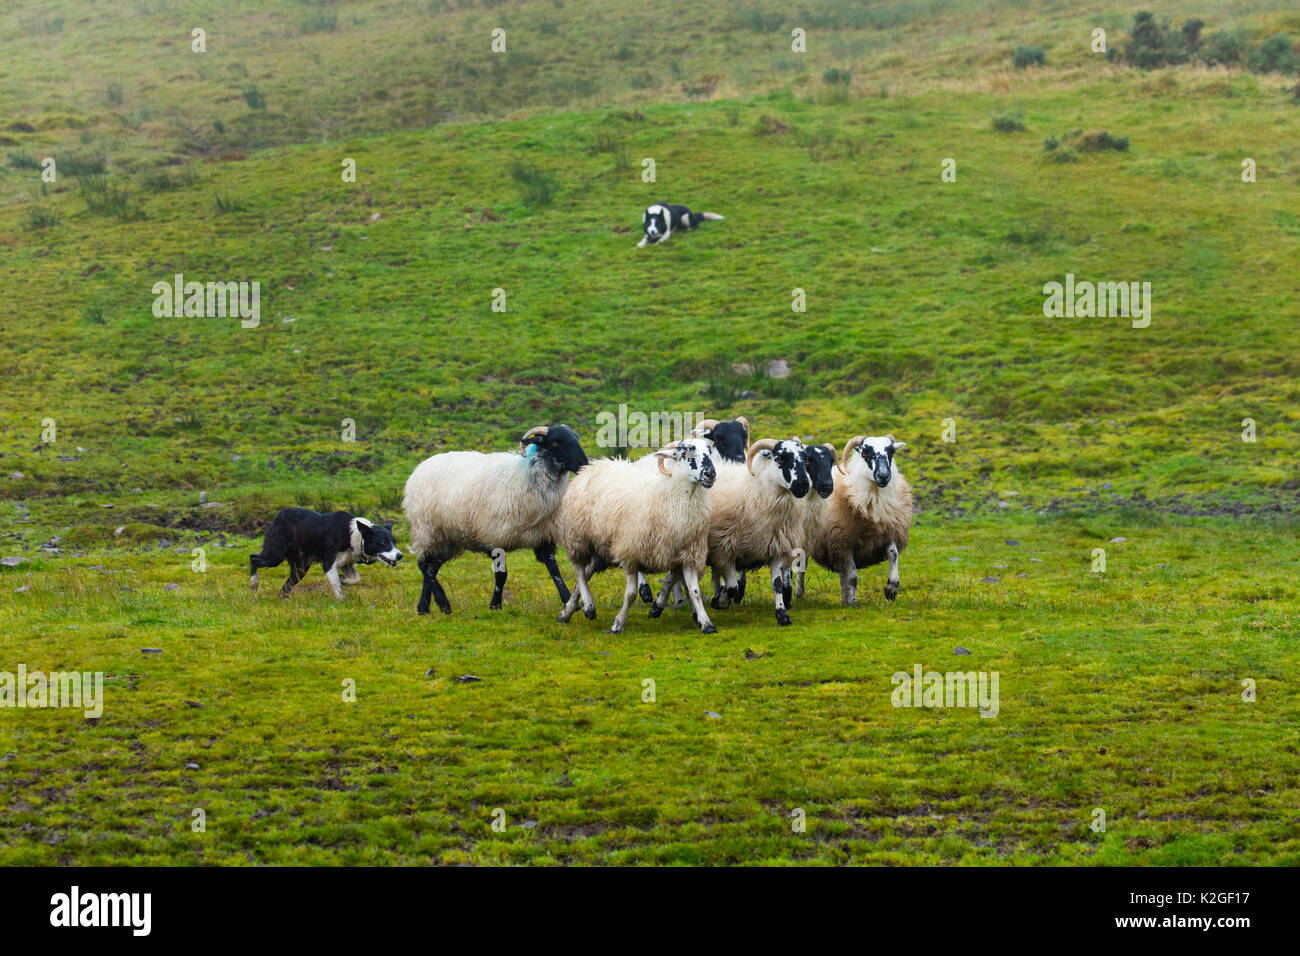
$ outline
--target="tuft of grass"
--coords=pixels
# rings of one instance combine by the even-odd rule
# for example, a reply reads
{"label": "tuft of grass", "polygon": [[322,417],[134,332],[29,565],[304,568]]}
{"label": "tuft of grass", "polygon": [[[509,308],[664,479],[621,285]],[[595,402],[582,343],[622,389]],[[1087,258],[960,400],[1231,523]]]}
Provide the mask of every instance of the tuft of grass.
{"label": "tuft of grass", "polygon": [[561,183],[555,175],[540,168],[531,162],[516,160],[510,164],[509,173],[511,177],[521,188],[521,196],[525,205],[538,208],[550,206],[560,191]]}
{"label": "tuft of grass", "polygon": [[1045,49],[1040,46],[1017,46],[1013,52],[1013,66],[1018,69],[1024,69],[1030,66],[1045,65],[1046,61]]}
{"label": "tuft of grass", "polygon": [[1011,132],[1024,131],[1026,128],[1023,123],[1020,114],[1016,113],[1003,113],[997,115],[992,118],[992,127],[995,131],[1002,132]]}
{"label": "tuft of grass", "polygon": [[300,21],[299,28],[300,34],[305,35],[322,32],[332,32],[337,29],[338,17],[336,12],[317,9],[311,12]]}
{"label": "tuft of grass", "polygon": [[26,152],[21,150],[7,152],[7,157],[10,168],[17,170],[40,170],[41,164],[37,158]]}
{"label": "tuft of grass", "polygon": [[107,174],[88,174],[79,177],[78,182],[80,193],[88,211],[93,215],[116,218],[124,222],[136,221],[145,218],[143,210],[127,186],[117,184]]}
{"label": "tuft of grass", "polygon": [[24,222],[29,230],[41,230],[51,228],[58,224],[59,218],[56,212],[47,205],[40,204],[27,207],[24,214]]}
{"label": "tuft of grass", "polygon": [[242,94],[248,107],[253,110],[265,110],[266,106],[266,102],[265,98],[256,85],[251,84],[243,87]]}
{"label": "tuft of grass", "polygon": [[244,211],[246,207],[243,201],[238,198],[228,194],[218,193],[214,193],[214,206],[218,214],[230,214]]}

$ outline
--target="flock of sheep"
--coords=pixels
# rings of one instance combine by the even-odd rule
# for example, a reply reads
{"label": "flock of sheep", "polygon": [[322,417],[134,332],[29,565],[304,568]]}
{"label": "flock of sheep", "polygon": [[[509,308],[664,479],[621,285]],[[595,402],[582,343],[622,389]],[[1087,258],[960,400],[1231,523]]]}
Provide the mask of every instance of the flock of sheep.
{"label": "flock of sheep", "polygon": [[[535,426],[521,437],[518,453],[446,452],[423,460],[407,481],[403,503],[423,584],[417,611],[428,614],[432,599],[445,614],[452,610],[437,574],[444,563],[469,550],[491,557],[495,586],[489,608],[500,608],[507,575],[506,552],[529,548],[547,568],[563,604],[558,620],[568,622],[580,602],[587,619],[597,616],[588,581],[603,569],[619,565],[625,576],[624,599],[609,631],[621,633],[638,592],[658,618],[673,591],[683,587],[702,633],[716,633],[701,597],[700,579],[708,565],[713,574],[712,608],[718,610],[743,600],[745,571],[769,566],[778,625],[788,625],[793,594],[803,597],[807,557],[839,575],[843,604],[856,604],[858,568],[889,561],[885,596],[893,601],[899,587],[898,558],[907,543],[913,510],[910,486],[894,466],[894,453],[905,445],[889,437],[852,437],[839,455],[833,445],[804,445],[798,438],[749,440],[749,422],[741,418],[729,421],[705,420],[687,437],[634,462],[616,457],[588,461],[575,432],[565,425]],[[556,561],[557,545],[563,546],[573,566],[576,587],[570,593]],[[667,575],[656,597],[645,580],[646,572]]]}

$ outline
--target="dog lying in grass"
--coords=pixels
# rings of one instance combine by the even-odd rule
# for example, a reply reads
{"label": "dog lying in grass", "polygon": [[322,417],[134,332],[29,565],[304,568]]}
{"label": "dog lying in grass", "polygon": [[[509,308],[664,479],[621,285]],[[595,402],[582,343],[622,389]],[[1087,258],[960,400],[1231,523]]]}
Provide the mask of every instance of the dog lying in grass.
{"label": "dog lying in grass", "polygon": [[342,511],[325,514],[302,508],[285,508],[276,515],[266,532],[261,552],[250,556],[250,588],[256,592],[259,583],[258,568],[273,568],[288,559],[290,567],[289,577],[279,593],[286,598],[314,562],[320,563],[336,599],[343,600],[342,583],[359,584],[358,564],[369,564],[377,560],[394,567],[402,556],[392,534],[392,523],[376,524]]}
{"label": "dog lying in grass", "polygon": [[673,232],[694,229],[704,220],[723,220],[723,216],[711,212],[693,213],[684,205],[658,203],[647,207],[643,214],[643,230],[645,234],[637,248],[666,241]]}

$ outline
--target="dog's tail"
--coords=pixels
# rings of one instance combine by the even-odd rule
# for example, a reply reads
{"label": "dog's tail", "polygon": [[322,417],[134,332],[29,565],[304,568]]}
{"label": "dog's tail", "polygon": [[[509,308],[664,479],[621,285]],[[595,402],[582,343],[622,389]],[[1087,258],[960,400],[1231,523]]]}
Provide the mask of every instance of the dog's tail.
{"label": "dog's tail", "polygon": [[704,220],[723,220],[725,216],[710,212],[703,212],[701,215]]}

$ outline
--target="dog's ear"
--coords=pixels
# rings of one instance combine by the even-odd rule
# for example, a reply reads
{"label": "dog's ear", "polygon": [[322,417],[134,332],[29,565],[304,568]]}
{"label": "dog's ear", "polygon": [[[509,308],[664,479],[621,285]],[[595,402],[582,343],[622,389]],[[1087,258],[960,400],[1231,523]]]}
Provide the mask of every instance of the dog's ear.
{"label": "dog's ear", "polygon": [[393,521],[382,522],[382,526],[386,529],[391,533],[393,529]]}

